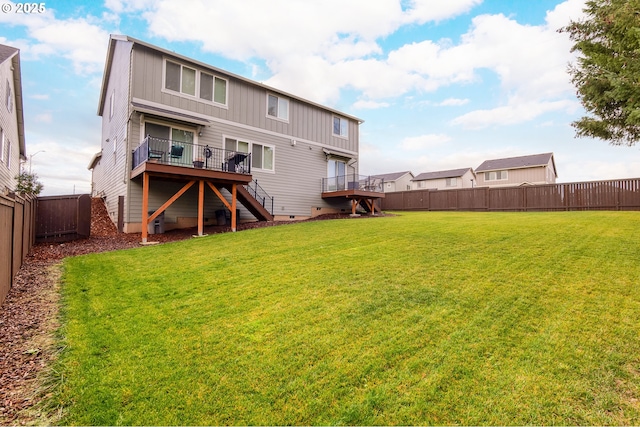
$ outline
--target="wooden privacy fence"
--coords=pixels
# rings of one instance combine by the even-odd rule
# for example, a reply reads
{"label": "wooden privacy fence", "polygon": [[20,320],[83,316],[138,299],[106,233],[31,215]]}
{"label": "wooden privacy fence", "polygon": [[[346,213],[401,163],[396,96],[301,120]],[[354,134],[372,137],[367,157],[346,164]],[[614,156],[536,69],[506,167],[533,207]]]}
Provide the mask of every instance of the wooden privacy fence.
{"label": "wooden privacy fence", "polygon": [[87,194],[82,195],[74,195],[42,197],[38,198],[37,215],[36,242],[64,242],[74,240],[81,238],[86,238],[90,236],[91,217],[91,197]]}
{"label": "wooden privacy fence", "polygon": [[527,186],[495,188],[486,187],[451,190],[417,190],[387,193],[382,201],[382,210],[426,210],[439,211],[452,210],[475,211],[551,211],[574,210],[640,210],[640,178],[630,179]]}
{"label": "wooden privacy fence", "polygon": [[35,233],[36,201],[35,197],[27,196],[23,197],[18,195],[8,196],[0,195],[0,306],[13,286],[13,279],[31,250],[35,240]]}

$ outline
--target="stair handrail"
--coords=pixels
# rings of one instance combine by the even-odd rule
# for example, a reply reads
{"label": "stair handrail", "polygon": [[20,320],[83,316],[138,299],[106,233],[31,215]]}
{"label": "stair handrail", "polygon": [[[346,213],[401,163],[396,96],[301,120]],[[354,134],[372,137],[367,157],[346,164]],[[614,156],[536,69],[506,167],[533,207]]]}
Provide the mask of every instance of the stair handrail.
{"label": "stair handrail", "polygon": [[258,184],[257,179],[253,179],[251,183],[244,185],[245,189],[261,204],[263,208],[267,209],[271,215],[273,215],[274,207],[274,198],[271,196]]}

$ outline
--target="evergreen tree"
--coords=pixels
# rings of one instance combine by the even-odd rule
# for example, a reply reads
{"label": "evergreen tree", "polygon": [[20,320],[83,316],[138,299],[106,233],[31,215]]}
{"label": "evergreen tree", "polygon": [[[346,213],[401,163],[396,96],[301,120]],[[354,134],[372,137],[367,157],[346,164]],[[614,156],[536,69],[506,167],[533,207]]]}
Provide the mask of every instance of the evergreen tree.
{"label": "evergreen tree", "polygon": [[16,178],[18,183],[15,191],[18,193],[32,195],[36,196],[40,194],[43,188],[43,184],[39,182],[37,174],[33,173],[33,174],[23,171]]}
{"label": "evergreen tree", "polygon": [[623,145],[634,146],[640,137],[640,0],[588,0],[585,7],[586,19],[571,23],[559,31],[568,33],[574,44],[571,50],[580,54],[575,65],[568,67],[580,101],[589,115],[572,123],[578,137],[591,137],[603,139],[614,145]]}

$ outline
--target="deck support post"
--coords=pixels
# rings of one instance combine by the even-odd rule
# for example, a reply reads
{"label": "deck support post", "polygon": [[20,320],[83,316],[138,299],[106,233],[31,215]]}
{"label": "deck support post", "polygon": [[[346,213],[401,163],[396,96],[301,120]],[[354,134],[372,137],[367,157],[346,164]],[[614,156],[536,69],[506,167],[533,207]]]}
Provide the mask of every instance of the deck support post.
{"label": "deck support post", "polygon": [[204,180],[199,180],[198,201],[198,236],[203,236],[204,220]]}
{"label": "deck support post", "polygon": [[237,184],[233,182],[232,186],[232,190],[231,217],[231,228],[232,232],[236,232],[237,220],[236,214],[237,206]]}
{"label": "deck support post", "polygon": [[143,183],[142,216],[142,226],[141,235],[143,244],[147,244],[148,232],[148,204],[149,182],[149,175],[146,171],[143,174]]}

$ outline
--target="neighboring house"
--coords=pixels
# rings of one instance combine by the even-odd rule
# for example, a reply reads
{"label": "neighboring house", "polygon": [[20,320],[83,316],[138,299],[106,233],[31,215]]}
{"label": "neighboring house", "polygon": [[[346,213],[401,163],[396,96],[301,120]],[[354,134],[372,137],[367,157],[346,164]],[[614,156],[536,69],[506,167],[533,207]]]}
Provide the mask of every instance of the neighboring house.
{"label": "neighboring house", "polygon": [[202,235],[202,225],[217,220],[222,210],[227,210],[234,230],[238,212],[243,220],[302,219],[324,213],[355,210],[357,204],[372,197],[380,197],[381,189],[362,186],[358,172],[360,119],[170,51],[127,36],[111,35],[109,42],[98,111],[102,119],[101,151],[91,159],[93,195],[103,197],[112,220],[125,232],[142,232],[143,242],[160,219],[165,229],[197,226]]}
{"label": "neighboring house", "polygon": [[484,187],[496,187],[549,184],[555,184],[557,177],[557,172],[553,153],[539,154],[508,158],[489,160],[482,163],[475,171],[478,179],[477,184]]}
{"label": "neighboring house", "polygon": [[452,189],[473,188],[475,185],[476,176],[472,168],[464,168],[460,169],[430,172],[420,174],[413,179],[412,190],[429,189],[435,189],[439,190]]}
{"label": "neighboring house", "polygon": [[383,192],[389,192],[406,191],[411,189],[411,182],[414,178],[413,172],[408,171],[401,172],[392,173],[384,174],[379,174],[375,175],[376,178],[380,178],[384,180],[384,185]]}
{"label": "neighboring house", "polygon": [[0,193],[6,194],[14,191],[17,185],[16,177],[20,172],[20,160],[26,160],[26,151],[24,125],[22,88],[21,81],[20,55],[18,49],[0,44],[0,92],[2,96],[0,110]]}

